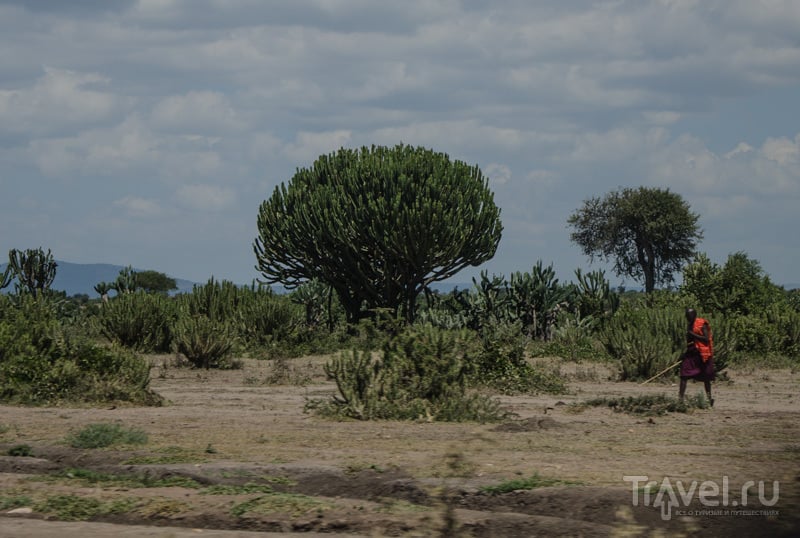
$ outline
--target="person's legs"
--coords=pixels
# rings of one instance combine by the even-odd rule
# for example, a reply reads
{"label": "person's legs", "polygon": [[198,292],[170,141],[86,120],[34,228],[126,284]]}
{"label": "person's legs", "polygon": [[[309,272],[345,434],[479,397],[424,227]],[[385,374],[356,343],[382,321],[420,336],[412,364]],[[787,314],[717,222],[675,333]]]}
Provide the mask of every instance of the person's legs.
{"label": "person's legs", "polygon": [[682,402],[684,400],[685,394],[688,378],[682,377],[680,378],[679,393],[679,398]]}
{"label": "person's legs", "polygon": [[714,403],[714,399],[712,398],[711,387],[711,381],[709,380],[704,380],[704,384],[707,397],[710,406],[713,407]]}

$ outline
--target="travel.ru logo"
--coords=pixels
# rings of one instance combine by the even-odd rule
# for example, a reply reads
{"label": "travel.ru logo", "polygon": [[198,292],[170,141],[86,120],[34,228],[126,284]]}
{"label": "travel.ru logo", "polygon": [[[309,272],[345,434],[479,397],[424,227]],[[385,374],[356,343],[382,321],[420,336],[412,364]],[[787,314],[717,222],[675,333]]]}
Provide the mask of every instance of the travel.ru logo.
{"label": "travel.ru logo", "polygon": [[[656,481],[650,481],[647,476],[625,476],[623,480],[631,483],[633,506],[643,505],[661,508],[661,516],[663,520],[670,520],[675,507],[677,515],[777,515],[778,511],[747,509],[757,504],[761,507],[772,507],[779,501],[779,481],[772,481],[770,498],[767,498],[767,488],[764,481],[747,481],[742,486],[731,491],[728,477],[723,475],[721,483],[709,480],[701,482],[693,481],[686,487],[682,481],[678,480],[673,483],[668,477],[664,477],[660,484]],[[703,510],[684,510],[691,505],[695,495],[703,507],[708,507]],[[733,506],[734,510],[726,509]]]}

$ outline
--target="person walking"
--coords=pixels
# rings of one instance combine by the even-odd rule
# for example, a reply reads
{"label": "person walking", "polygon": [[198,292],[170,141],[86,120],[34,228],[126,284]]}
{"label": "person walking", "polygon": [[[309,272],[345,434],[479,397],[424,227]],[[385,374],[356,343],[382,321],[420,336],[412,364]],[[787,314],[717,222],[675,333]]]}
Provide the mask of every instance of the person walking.
{"label": "person walking", "polygon": [[708,321],[699,317],[693,308],[687,308],[685,312],[687,323],[687,349],[681,357],[679,394],[680,401],[684,400],[687,383],[689,379],[703,381],[706,393],[710,406],[713,407],[714,403],[711,391],[711,383],[715,378],[715,372],[713,354],[713,338]]}

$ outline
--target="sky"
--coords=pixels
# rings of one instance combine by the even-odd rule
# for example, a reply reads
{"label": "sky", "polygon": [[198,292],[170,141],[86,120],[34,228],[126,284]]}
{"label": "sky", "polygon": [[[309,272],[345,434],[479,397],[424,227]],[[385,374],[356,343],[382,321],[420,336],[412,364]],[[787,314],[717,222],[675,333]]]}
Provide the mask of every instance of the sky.
{"label": "sky", "polygon": [[793,0],[528,1],[424,0],[275,0],[0,0],[0,250],[48,247],[57,259],[78,263],[109,263],[159,271],[201,283],[211,276],[246,284],[259,276],[252,247],[259,205],[300,168],[337,149],[402,143],[430,148],[482,168],[501,210],[504,233],[495,257],[480,267],[465,269],[450,281],[469,282],[482,271],[502,275],[529,270],[538,260],[553,266],[562,282],[574,280],[574,269],[605,269],[612,283],[635,287],[637,282],[614,276],[607,264],[591,263],[571,240],[567,219],[586,199],[626,187],[666,188],[682,196],[699,218],[704,237],[698,248],[720,266],[733,252],[747,252],[776,283],[800,283],[800,2]]}

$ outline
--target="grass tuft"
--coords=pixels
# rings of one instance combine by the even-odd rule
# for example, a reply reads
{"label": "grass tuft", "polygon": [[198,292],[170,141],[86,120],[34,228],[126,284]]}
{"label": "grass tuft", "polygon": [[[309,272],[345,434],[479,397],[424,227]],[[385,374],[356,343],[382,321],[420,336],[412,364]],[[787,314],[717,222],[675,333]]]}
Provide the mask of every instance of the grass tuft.
{"label": "grass tuft", "polygon": [[71,434],[67,437],[67,441],[71,447],[84,449],[103,448],[115,445],[123,445],[146,444],[148,439],[147,434],[141,430],[125,428],[118,424],[99,423],[97,424],[90,424],[83,429]]}
{"label": "grass tuft", "polygon": [[20,445],[15,445],[8,449],[7,454],[13,457],[33,457],[33,452],[32,447],[26,444],[22,444]]}
{"label": "grass tuft", "polygon": [[608,407],[616,411],[637,415],[652,416],[659,416],[668,413],[687,413],[695,409],[706,409],[710,406],[704,395],[700,394],[693,397],[689,397],[682,401],[678,398],[661,395],[649,395],[615,398],[598,398],[572,405],[577,409],[588,407]]}
{"label": "grass tuft", "polygon": [[564,485],[576,485],[577,482],[540,476],[538,472],[527,478],[512,479],[493,486],[486,486],[480,489],[481,492],[491,495],[499,495],[520,490],[528,490],[545,487]]}

